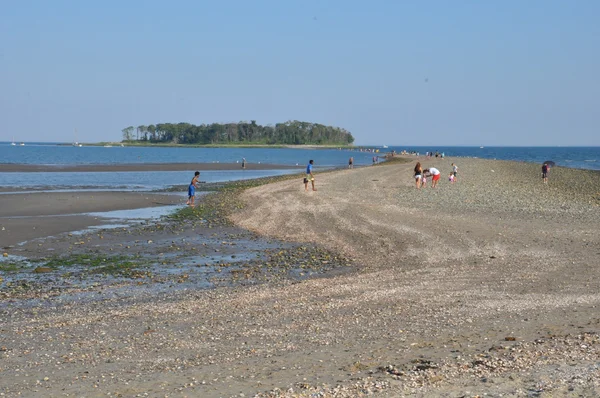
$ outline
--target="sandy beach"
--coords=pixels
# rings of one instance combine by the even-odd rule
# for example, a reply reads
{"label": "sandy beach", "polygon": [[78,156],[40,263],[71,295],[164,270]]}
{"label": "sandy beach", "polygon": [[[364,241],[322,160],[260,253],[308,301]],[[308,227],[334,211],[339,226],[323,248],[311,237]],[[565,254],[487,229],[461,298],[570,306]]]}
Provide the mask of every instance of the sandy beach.
{"label": "sandy beach", "polygon": [[[151,289],[138,295],[118,295],[113,287],[93,286],[86,290],[95,300],[64,300],[61,294],[30,295],[0,287],[0,392],[7,396],[53,397],[58,396],[320,397],[483,396],[596,396],[600,394],[599,341],[600,315],[600,172],[552,168],[548,184],[542,184],[539,165],[515,162],[457,158],[419,159],[425,167],[436,167],[443,172],[439,187],[415,190],[412,173],[416,158],[405,164],[398,163],[316,174],[316,191],[304,192],[304,185],[296,179],[250,188],[240,195],[241,205],[228,217],[235,225],[226,239],[219,235],[219,247],[230,247],[241,234],[325,249],[348,259],[353,265],[308,279],[279,279],[251,285],[224,286],[211,289],[165,289],[156,295]],[[173,252],[192,251],[199,243],[188,244],[197,235],[208,241],[214,232],[207,225],[173,221],[125,231],[105,232],[84,238],[65,235],[11,249],[28,258],[45,257],[49,246],[99,253],[164,253],[152,245],[165,240]],[[7,202],[2,195],[1,222],[14,215],[65,215],[77,209],[110,209],[166,202],[168,198],[120,193],[81,200],[81,195],[35,193],[22,200],[15,194]],[[450,184],[447,179],[453,161],[459,166],[458,183]]]}

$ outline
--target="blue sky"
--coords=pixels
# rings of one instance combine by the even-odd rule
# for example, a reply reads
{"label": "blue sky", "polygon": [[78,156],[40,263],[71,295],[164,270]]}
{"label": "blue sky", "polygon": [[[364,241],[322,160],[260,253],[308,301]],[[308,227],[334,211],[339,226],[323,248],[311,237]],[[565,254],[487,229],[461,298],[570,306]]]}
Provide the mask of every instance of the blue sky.
{"label": "blue sky", "polygon": [[121,139],[121,129],[130,125],[186,121],[194,124],[252,120],[264,125],[293,119],[341,126],[352,132],[358,145],[600,145],[600,1],[559,1],[352,1],[275,0],[235,1],[0,1],[0,141],[15,139],[19,141],[72,141],[77,128],[79,141],[92,142]]}

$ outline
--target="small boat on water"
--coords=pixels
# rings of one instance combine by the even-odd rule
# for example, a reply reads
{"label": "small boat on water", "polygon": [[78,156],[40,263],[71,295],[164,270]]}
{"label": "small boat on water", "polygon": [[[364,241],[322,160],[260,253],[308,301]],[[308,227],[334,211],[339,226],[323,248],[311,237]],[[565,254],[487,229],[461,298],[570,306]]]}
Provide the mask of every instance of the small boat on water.
{"label": "small boat on water", "polygon": [[23,146],[25,146],[25,144],[26,143],[22,142],[18,145]]}
{"label": "small boat on water", "polygon": [[72,146],[77,147],[82,147],[82,144],[78,143],[77,138],[77,129],[75,129],[74,132],[74,137],[75,139],[73,143],[72,142]]}
{"label": "small boat on water", "polygon": [[11,143],[11,146],[16,146],[16,144],[14,140],[14,135]]}
{"label": "small boat on water", "polygon": [[386,149],[389,147],[387,145],[383,145],[382,148]]}

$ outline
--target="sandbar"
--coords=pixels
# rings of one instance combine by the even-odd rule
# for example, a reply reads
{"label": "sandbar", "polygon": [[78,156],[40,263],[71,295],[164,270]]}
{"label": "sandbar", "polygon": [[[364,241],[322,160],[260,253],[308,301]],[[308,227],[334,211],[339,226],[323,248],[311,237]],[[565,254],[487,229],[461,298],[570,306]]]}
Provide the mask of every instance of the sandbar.
{"label": "sandbar", "polygon": [[[420,159],[424,167],[435,167],[442,171],[442,180],[437,188],[414,189],[413,162],[315,174],[317,191],[307,190],[296,179],[248,189],[241,194],[239,209],[229,218],[238,226],[267,237],[331,249],[353,260],[352,272],[304,280],[208,290],[177,291],[143,300],[122,301],[99,288],[93,292],[105,301],[62,306],[59,296],[34,309],[2,307],[0,326],[2,333],[0,391],[8,395],[202,396],[207,397],[235,396],[282,397],[517,396],[531,395],[598,396],[600,273],[598,258],[600,251],[600,176],[599,172],[552,168],[548,184],[542,183],[540,165],[512,162],[460,158]],[[166,238],[176,247],[185,245],[179,234],[191,233],[183,222]],[[459,167],[457,184],[447,181],[452,161]],[[135,239],[143,240],[144,230]]]}

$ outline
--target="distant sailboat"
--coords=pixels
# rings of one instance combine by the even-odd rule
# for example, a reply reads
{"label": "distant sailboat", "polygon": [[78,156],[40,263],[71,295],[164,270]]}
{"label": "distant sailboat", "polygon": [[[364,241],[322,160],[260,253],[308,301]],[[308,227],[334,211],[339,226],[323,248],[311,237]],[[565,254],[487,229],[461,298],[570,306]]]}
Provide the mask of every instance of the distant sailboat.
{"label": "distant sailboat", "polygon": [[381,146],[385,149],[386,149],[389,147],[386,145]]}
{"label": "distant sailboat", "polygon": [[82,144],[78,143],[77,138],[77,129],[75,129],[74,132],[74,138],[75,138],[73,143],[72,146],[77,147],[82,147]]}
{"label": "distant sailboat", "polygon": [[14,146],[16,146],[16,144],[14,140],[14,135],[13,137],[11,145]]}

